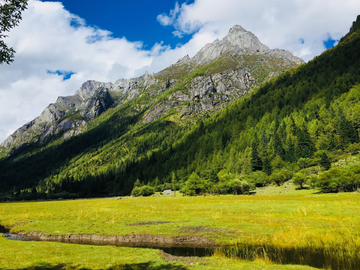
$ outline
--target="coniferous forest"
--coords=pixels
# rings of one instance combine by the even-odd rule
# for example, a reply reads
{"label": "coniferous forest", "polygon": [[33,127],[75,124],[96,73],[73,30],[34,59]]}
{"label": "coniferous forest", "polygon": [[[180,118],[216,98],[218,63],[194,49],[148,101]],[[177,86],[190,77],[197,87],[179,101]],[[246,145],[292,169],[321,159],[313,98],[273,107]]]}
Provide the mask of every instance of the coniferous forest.
{"label": "coniferous forest", "polygon": [[354,191],[360,188],[360,28],[359,16],[348,34],[342,38],[338,45],[307,63],[282,73],[254,89],[248,94],[234,101],[217,113],[198,116],[184,122],[172,119],[172,111],[149,124],[141,122],[145,110],[136,111],[131,109],[138,103],[147,101],[140,98],[108,111],[93,121],[87,132],[69,139],[53,137],[45,145],[29,144],[10,156],[0,159],[0,194],[3,198],[26,199],[64,198],[129,195],[150,195],[168,188],[180,190],[185,194],[192,195],[207,193],[216,194],[242,194],[251,192],[254,188],[274,184],[279,185],[291,179],[299,188],[318,187],[324,192]]}

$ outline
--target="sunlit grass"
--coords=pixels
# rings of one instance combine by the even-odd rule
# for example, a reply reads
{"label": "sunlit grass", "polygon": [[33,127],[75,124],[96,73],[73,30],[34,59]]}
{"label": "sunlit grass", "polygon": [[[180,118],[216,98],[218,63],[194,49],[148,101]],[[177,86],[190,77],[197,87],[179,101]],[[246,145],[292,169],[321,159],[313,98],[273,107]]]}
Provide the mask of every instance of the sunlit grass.
{"label": "sunlit grass", "polygon": [[[289,191],[285,192],[283,187],[272,187],[266,190],[259,190],[256,196],[233,196],[179,197],[124,198],[118,201],[114,198],[102,199],[36,202],[0,203],[0,224],[11,226],[11,231],[41,231],[47,234],[85,234],[114,235],[147,234],[160,235],[168,237],[191,234],[202,235],[217,243],[230,244],[264,245],[281,248],[289,248],[322,249],[326,252],[336,252],[334,256],[342,257],[346,259],[357,258],[357,252],[360,248],[360,197],[359,193],[318,194],[313,190]],[[149,225],[129,226],[141,222],[151,221],[164,221],[169,222],[155,225]],[[198,226],[200,230],[188,230]],[[201,230],[201,228],[213,228],[213,230]],[[262,261],[267,258],[257,258]],[[1,241],[2,246],[5,240]]]}

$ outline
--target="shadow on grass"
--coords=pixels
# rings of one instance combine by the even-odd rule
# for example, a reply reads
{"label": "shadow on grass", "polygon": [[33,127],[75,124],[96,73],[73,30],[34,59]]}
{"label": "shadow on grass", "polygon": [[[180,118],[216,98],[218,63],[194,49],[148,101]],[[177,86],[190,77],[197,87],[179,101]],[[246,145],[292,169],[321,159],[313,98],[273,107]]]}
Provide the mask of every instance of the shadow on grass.
{"label": "shadow on grass", "polygon": [[309,187],[299,187],[295,188],[295,190],[308,190],[311,188]]}
{"label": "shadow on grass", "polygon": [[[148,263],[130,264],[121,265],[113,266],[108,268],[104,268],[102,269],[109,270],[187,270],[188,268],[184,266],[176,264],[155,264],[151,262],[146,262]],[[71,266],[67,264],[60,264],[56,265],[48,264],[41,264],[41,265],[18,269],[16,270],[72,270],[91,270],[91,268],[88,268],[76,266]]]}

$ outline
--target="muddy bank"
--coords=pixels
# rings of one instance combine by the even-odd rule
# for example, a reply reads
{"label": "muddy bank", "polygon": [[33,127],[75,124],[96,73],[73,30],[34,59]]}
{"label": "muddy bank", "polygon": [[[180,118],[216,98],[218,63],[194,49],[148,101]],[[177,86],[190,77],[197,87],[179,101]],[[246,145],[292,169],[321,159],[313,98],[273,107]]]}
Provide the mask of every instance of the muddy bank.
{"label": "muddy bank", "polygon": [[191,247],[195,248],[218,247],[223,246],[210,240],[205,237],[196,235],[183,236],[167,237],[159,235],[150,235],[146,234],[136,235],[97,235],[87,234],[77,235],[73,234],[67,235],[47,235],[41,232],[33,231],[28,233],[20,232],[16,234],[22,235],[36,241],[44,241],[68,243],[80,244],[103,245],[110,245],[136,247],[154,247],[158,248],[171,247]]}

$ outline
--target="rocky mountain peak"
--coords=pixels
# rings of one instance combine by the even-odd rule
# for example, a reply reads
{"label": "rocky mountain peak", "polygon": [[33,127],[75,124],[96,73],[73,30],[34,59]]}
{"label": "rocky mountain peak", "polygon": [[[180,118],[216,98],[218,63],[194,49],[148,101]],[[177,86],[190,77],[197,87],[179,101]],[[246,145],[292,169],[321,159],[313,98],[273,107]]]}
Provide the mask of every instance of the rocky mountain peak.
{"label": "rocky mountain peak", "polygon": [[286,52],[285,54],[281,54],[276,48],[276,53],[273,53],[274,50],[272,50],[261,42],[254,34],[246,30],[239,25],[236,25],[230,29],[228,34],[221,40],[216,40],[212,43],[208,44],[203,48],[195,55],[193,59],[199,64],[207,64],[219,58],[222,54],[230,52],[236,55],[254,54],[267,55],[277,58],[287,59],[291,62],[295,61],[298,63],[303,63],[303,60],[288,53],[288,51],[280,50]]}
{"label": "rocky mountain peak", "polygon": [[236,25],[229,30],[229,34],[235,34],[239,32],[249,32],[247,31],[243,28],[243,27],[239,25]]}

